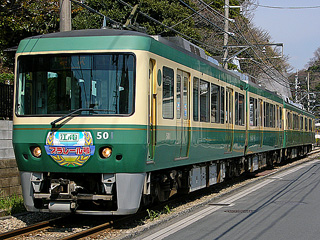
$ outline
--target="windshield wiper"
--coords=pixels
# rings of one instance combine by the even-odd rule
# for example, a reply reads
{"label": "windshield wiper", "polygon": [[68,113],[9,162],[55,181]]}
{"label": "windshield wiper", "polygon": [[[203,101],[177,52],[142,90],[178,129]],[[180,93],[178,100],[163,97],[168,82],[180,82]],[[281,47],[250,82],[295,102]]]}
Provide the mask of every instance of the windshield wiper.
{"label": "windshield wiper", "polygon": [[81,109],[77,109],[59,118],[55,120],[50,123],[53,129],[54,127],[55,129],[56,123],[57,123],[64,119],[77,113],[79,113],[83,111],[87,111],[94,112],[98,111],[109,112],[116,112],[113,110],[105,109],[101,109],[85,108],[79,108]]}
{"label": "windshield wiper", "polygon": [[55,120],[50,123],[53,129],[54,128],[55,128],[56,123],[57,123],[64,119],[77,113],[79,113],[83,111],[94,111],[94,109],[92,108],[79,108],[81,109],[77,109],[59,118]]}

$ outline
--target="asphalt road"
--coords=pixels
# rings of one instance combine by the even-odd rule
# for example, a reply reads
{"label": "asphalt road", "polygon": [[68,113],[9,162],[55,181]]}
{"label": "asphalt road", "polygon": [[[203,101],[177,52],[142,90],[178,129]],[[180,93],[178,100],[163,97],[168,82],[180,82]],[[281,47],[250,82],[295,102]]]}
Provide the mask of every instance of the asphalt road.
{"label": "asphalt road", "polygon": [[288,239],[293,240],[320,239],[320,160],[315,160],[303,164],[265,178],[240,190],[212,202],[192,213],[188,215],[181,216],[146,232],[142,235],[135,238],[146,240],[156,239],[189,240],[197,239],[202,240],[225,239],[229,240],[238,239],[262,239],[275,240]]}

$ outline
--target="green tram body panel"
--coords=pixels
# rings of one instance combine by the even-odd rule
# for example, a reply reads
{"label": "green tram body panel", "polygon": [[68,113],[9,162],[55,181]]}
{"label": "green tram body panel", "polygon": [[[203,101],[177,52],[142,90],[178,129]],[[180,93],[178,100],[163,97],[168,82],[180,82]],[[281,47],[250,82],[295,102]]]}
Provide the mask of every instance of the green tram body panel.
{"label": "green tram body panel", "polygon": [[[283,148],[287,148],[305,145],[310,145],[315,143],[315,133],[312,131],[302,131],[298,130],[286,129],[283,134],[284,134],[284,141]],[[303,110],[299,108],[284,101],[283,102],[283,108],[291,111],[294,113],[302,115],[300,116],[311,118],[313,121],[315,118],[315,116],[306,111]]]}
{"label": "green tram body panel", "polygon": [[[146,131],[146,126],[110,125],[65,125],[57,132],[78,132],[82,130],[91,132],[93,139],[93,146],[95,146],[95,153],[80,167],[71,167],[61,166],[47,154],[44,147],[48,133],[52,130],[49,125],[38,126],[32,126],[28,125],[18,126],[14,125],[13,138],[14,148],[18,165],[19,171],[34,171],[34,170],[46,172],[56,172],[93,173],[97,172],[104,173],[129,172],[140,172],[144,170],[145,165],[144,160],[147,156]],[[99,156],[99,149],[106,146],[112,147],[112,157],[104,159]],[[42,156],[39,158],[33,157],[29,148],[36,145],[42,148]],[[108,132],[108,139],[96,139],[97,132]],[[121,160],[116,160],[116,155],[122,155]]]}
{"label": "green tram body panel", "polygon": [[[151,171],[175,167],[204,162],[230,158],[244,156],[246,131],[229,131],[225,129],[211,129],[192,128],[186,131],[190,131],[190,140],[189,157],[179,159],[180,147],[180,143],[177,139],[177,134],[181,132],[180,128],[164,126],[164,127],[157,126],[157,141],[155,149],[155,156],[152,161],[148,160],[147,127],[134,125],[65,125],[57,132],[76,132],[81,130],[85,130],[91,133],[94,139],[95,153],[80,167],[70,167],[60,166],[56,161],[46,154],[44,148],[46,137],[51,130],[50,125],[36,126],[25,125],[19,126],[14,126],[13,142],[19,169],[21,171],[29,171],[54,172],[83,173],[94,173],[139,172]],[[248,142],[248,154],[263,152],[278,149],[282,141],[281,132],[271,131],[268,132],[250,131]],[[102,159],[99,155],[99,149],[105,146],[109,146],[113,148],[112,156],[107,159]],[[43,153],[40,158],[33,157],[29,148],[36,145],[40,146]],[[96,140],[97,132],[108,131],[110,137],[105,140]],[[122,155],[121,161],[116,159],[116,155]],[[234,134],[231,143],[228,134]],[[168,132],[171,137],[167,139]],[[261,146],[261,134],[263,143]]]}
{"label": "green tram body panel", "polygon": [[285,130],[284,133],[284,137],[285,139],[284,144],[284,148],[294,147],[296,146],[309,145],[314,143],[315,141],[315,137],[314,132],[303,132],[295,130]]}

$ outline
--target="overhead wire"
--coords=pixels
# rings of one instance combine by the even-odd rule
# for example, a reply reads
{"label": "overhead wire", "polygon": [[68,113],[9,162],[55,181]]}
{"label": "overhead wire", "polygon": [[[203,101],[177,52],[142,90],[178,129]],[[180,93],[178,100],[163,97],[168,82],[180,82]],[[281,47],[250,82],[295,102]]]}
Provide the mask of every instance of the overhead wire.
{"label": "overhead wire", "polygon": [[284,7],[278,6],[262,5],[258,3],[259,4],[253,3],[251,4],[254,5],[258,7],[270,8],[275,9],[285,9],[294,10],[298,10],[313,9],[320,8],[320,6],[319,5],[315,6],[296,6],[298,7],[292,6]]}
{"label": "overhead wire", "polygon": [[104,20],[108,20],[110,22],[114,24],[116,24],[120,26],[121,24],[121,23],[116,21],[109,17],[105,15],[90,7],[83,3],[76,0],[70,0],[70,1],[87,9],[88,10],[101,16],[104,17]]}
{"label": "overhead wire", "polygon": [[[178,31],[171,27],[166,25],[143,12],[139,10],[138,9],[138,13],[139,13],[150,20],[154,21],[155,23],[159,24],[164,27],[169,29],[174,32],[192,41],[215,50],[219,50],[214,47],[199,41],[188,36]],[[122,0],[116,0],[126,6],[131,8],[132,10],[133,8],[134,7],[127,3]]]}
{"label": "overhead wire", "polygon": [[[280,80],[286,84],[291,84],[287,79],[285,76],[283,76],[282,72],[278,69],[277,68],[271,61],[267,59],[267,62],[268,60],[269,64],[271,64],[273,68],[269,68],[274,75],[273,69],[274,69],[283,77],[278,80]],[[246,26],[249,33],[252,37],[253,39],[257,44],[257,45],[259,44],[257,40],[253,34],[251,30],[245,21],[243,21],[244,25]],[[260,56],[256,54],[257,57],[263,62],[264,62]],[[236,25],[238,24],[234,23],[237,29],[240,31],[240,28]],[[268,67],[267,63],[266,66]],[[284,86],[288,87],[287,85]],[[241,19],[243,20],[242,17]]]}
{"label": "overhead wire", "polygon": [[[235,25],[238,31],[247,44],[251,47],[252,50],[258,58],[262,61],[262,60],[258,54],[255,51],[253,47],[255,46],[249,42],[242,33],[236,24]],[[276,82],[285,87],[287,87],[288,86],[283,84],[273,77],[269,75],[267,71],[259,66],[259,68],[268,75]],[[201,0],[197,0],[200,2],[205,5],[205,6],[211,10],[213,10],[213,8],[212,8],[204,2]],[[211,23],[213,22],[209,20],[203,16],[199,13],[196,13],[199,15],[205,20]],[[219,13],[217,14],[219,15],[226,19],[226,17]],[[178,0],[183,3],[185,4],[183,5],[189,6],[182,1],[183,0]],[[191,10],[195,12],[195,10],[189,7]],[[215,10],[214,12],[218,13],[216,12],[219,12]],[[267,66],[269,69],[273,69],[271,68]],[[239,42],[236,38],[235,41],[236,39],[239,44]],[[228,21],[231,19],[227,19]],[[220,29],[222,28],[217,27]],[[216,26],[215,23],[214,26]],[[223,32],[225,32],[224,29]],[[274,74],[273,71],[272,73]]]}
{"label": "overhead wire", "polygon": [[[239,35],[244,39],[246,43],[252,50],[259,60],[263,62],[263,61],[256,51],[253,49],[257,47],[255,46],[247,40],[245,36],[242,33],[240,29],[234,21],[231,21],[234,24],[237,30]],[[220,16],[229,21],[231,20],[227,18],[223,15],[214,9],[203,1],[202,0],[198,0],[198,1],[206,6],[211,12],[213,14],[212,12],[214,12],[218,14]],[[265,69],[262,69],[261,66],[257,66],[264,72],[276,82],[285,87],[289,87],[288,86],[283,84],[276,79],[265,71]],[[273,69],[265,64],[273,74],[276,76],[276,75],[273,71]],[[280,71],[276,69],[282,77],[284,77]],[[288,81],[283,81],[285,80],[279,79],[284,82],[286,83],[284,84],[288,84]],[[249,54],[248,50],[243,50],[245,51]],[[238,43],[240,42],[238,41],[237,41]],[[274,65],[273,66],[274,68]]]}
{"label": "overhead wire", "polygon": [[[245,41],[250,47],[256,56],[262,61],[263,61],[259,55],[254,51],[254,47],[256,47],[256,46],[249,42],[246,38],[242,33],[240,29],[237,24],[233,21],[231,21],[235,26],[236,27],[238,32]],[[209,9],[213,12],[217,13],[220,16],[229,21],[231,20],[227,18],[216,10],[211,7],[211,6],[207,4],[203,1],[201,0],[197,0],[201,3],[205,5]],[[280,83],[275,79],[273,79],[277,82],[282,85],[287,87],[287,85],[284,85]],[[283,77],[284,77],[280,71],[276,69],[282,76]],[[282,80],[283,82],[288,83],[287,81]],[[272,72],[272,68],[269,67],[269,68]],[[253,35],[251,36],[256,40]],[[246,51],[248,54],[248,51],[247,50],[243,50]],[[249,27],[248,30],[250,30]],[[273,67],[275,67],[274,64]],[[270,60],[269,62],[271,63]],[[273,71],[272,73],[274,74]]]}
{"label": "overhead wire", "polygon": [[[192,38],[176,30],[172,27],[168,26],[157,20],[145,13],[139,10],[138,9],[138,13],[160,25],[184,37],[190,40],[203,46],[204,46],[208,47],[217,51],[222,51],[212,46],[205,43]],[[226,32],[220,27],[218,26],[208,19],[200,14],[200,11],[197,11],[181,0],[179,0],[180,2],[194,12],[193,16],[195,14],[196,14],[200,16],[200,17],[208,22],[212,25],[219,29],[221,31],[226,33],[230,35],[230,33]],[[253,51],[255,55],[259,58],[259,59],[263,64],[263,61],[259,55],[254,51],[254,45],[249,42],[241,32],[239,28],[235,25],[237,29],[241,36],[250,47]],[[261,66],[258,66],[259,68],[275,81],[283,86],[288,87],[288,86],[280,82],[268,73],[265,69],[261,68]],[[129,4],[125,2],[122,0],[116,0],[119,2],[124,5],[130,7],[131,9],[134,7]],[[232,35],[231,36],[235,41],[239,43],[239,40]],[[217,13],[224,18],[226,18],[221,14],[217,12],[219,11],[213,11]],[[289,83],[283,80],[281,80],[287,84]],[[269,69],[273,69],[269,67],[264,63]],[[274,75],[276,75],[275,73],[271,71]],[[246,50],[249,55],[250,53]],[[278,70],[277,71],[280,73]]]}
{"label": "overhead wire", "polygon": [[[192,17],[193,17],[204,10],[204,9],[208,8],[206,6],[197,11],[197,13],[194,13],[185,18],[177,23],[171,26],[172,28],[178,26],[178,25]],[[164,31],[160,33],[160,34],[164,33]]]}
{"label": "overhead wire", "polygon": [[183,1],[181,0],[179,0],[181,3],[191,10],[198,15],[203,19],[210,23],[212,25],[219,29],[221,31],[231,36],[232,37],[233,37],[231,33],[230,35],[230,33],[225,31],[225,30],[218,26],[208,19],[201,14],[199,13],[189,5]]}

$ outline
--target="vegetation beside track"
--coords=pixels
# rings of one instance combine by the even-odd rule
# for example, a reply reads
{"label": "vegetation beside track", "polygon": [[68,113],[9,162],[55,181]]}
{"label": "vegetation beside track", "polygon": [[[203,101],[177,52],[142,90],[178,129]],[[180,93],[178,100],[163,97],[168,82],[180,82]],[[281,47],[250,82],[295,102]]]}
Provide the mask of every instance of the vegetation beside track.
{"label": "vegetation beside track", "polygon": [[[26,211],[23,200],[22,196],[18,195],[11,195],[13,196],[4,197],[0,197],[0,212],[2,212],[2,215],[9,215],[21,213]],[[1,191],[0,189],[0,193],[1,195]]]}

